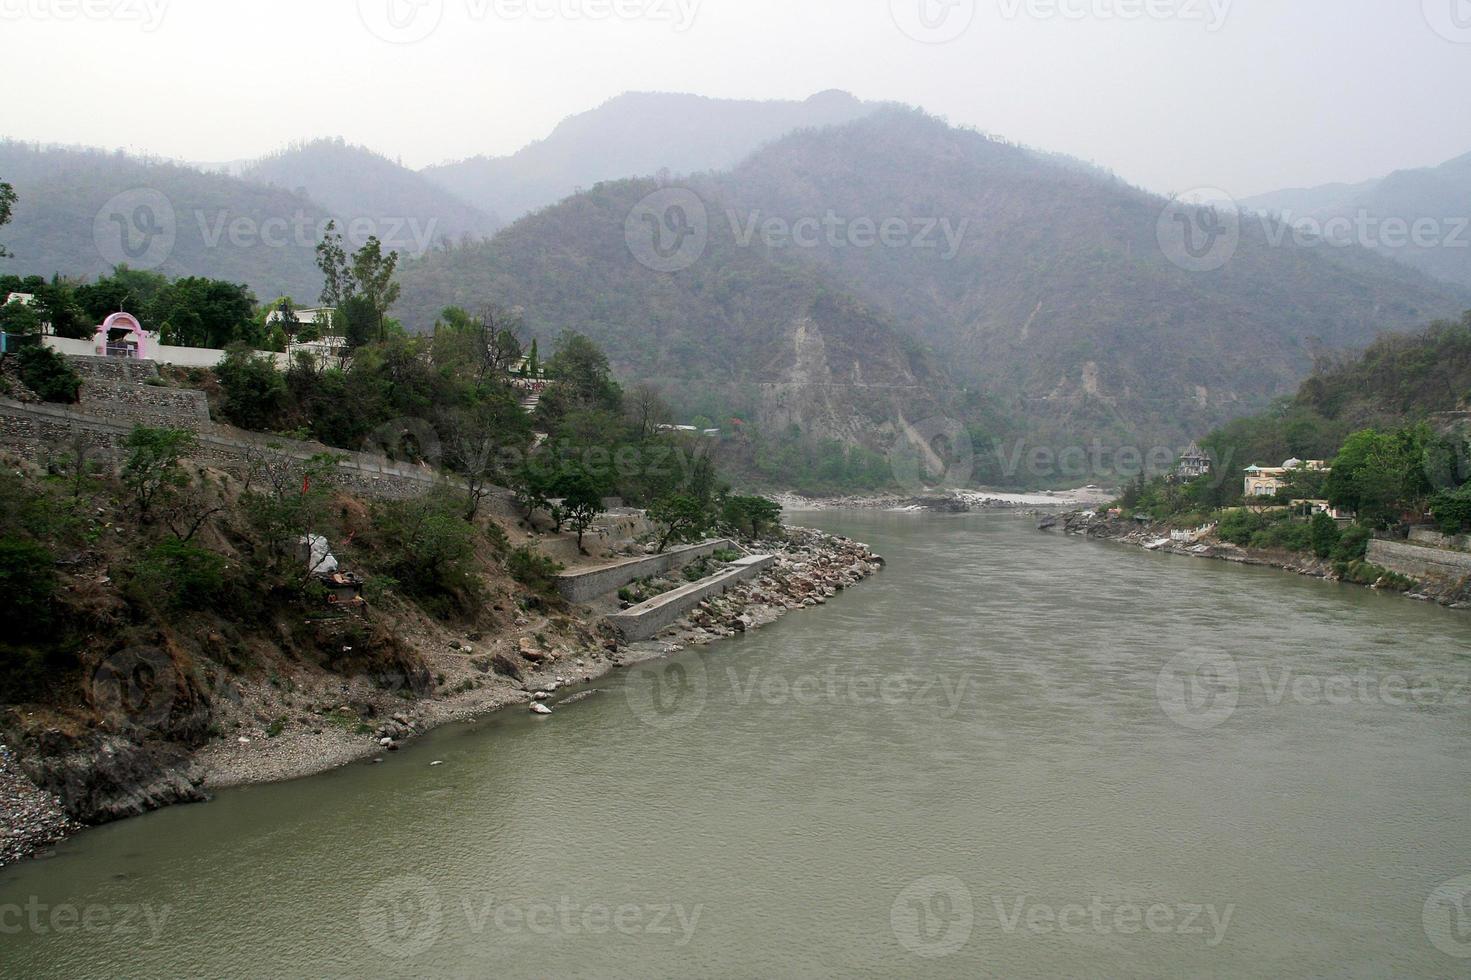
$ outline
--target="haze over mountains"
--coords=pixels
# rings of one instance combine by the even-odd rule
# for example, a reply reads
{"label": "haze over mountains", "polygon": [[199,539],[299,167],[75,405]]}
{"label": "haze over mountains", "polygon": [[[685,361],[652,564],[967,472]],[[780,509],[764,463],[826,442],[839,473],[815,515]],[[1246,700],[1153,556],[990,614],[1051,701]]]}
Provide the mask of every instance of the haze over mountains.
{"label": "haze over mountains", "polygon": [[[1456,278],[1465,250],[1421,255],[1295,240],[1277,224],[1169,203],[1079,161],[1012,145],[907,109],[829,91],[802,102],[747,102],[662,94],[629,94],[564,122],[547,138],[515,154],[411,171],[369,150],[329,139],[300,144],[225,174],[106,153],[0,144],[0,172],[21,194],[0,272],[95,275],[117,263],[246,282],[262,300],[285,294],[311,304],[321,288],[313,249],[330,217],[357,243],[372,233],[405,256],[397,316],[409,330],[428,330],[443,307],[519,306],[543,344],[572,328],[601,343],[625,378],[659,380],[684,414],[748,418],[771,429],[881,448],[903,427],[936,414],[962,420],[978,438],[1175,445],[1292,390],[1320,350],[1362,345],[1383,331],[1406,330],[1471,307],[1471,278]],[[1242,203],[1331,214],[1362,203],[1430,215],[1448,214],[1470,158],[1356,187],[1285,193]]]}
{"label": "haze over mountains", "polygon": [[[1315,349],[1363,344],[1384,330],[1405,329],[1464,308],[1471,296],[1365,251],[1274,244],[1259,225],[1247,221],[1218,268],[1190,269],[1160,245],[1167,202],[1092,169],[954,128],[916,111],[887,107],[843,125],[794,133],[758,151],[732,171],[666,182],[673,194],[694,192],[682,209],[703,214],[710,241],[697,262],[676,271],[655,271],[637,261],[628,245],[640,235],[626,220],[641,198],[662,185],[652,181],[606,183],[524,219],[488,243],[433,252],[405,272],[403,311],[415,321],[450,303],[472,307],[491,298],[523,307],[543,337],[570,323],[607,347],[616,364],[631,376],[659,376],[691,410],[745,413],[785,425],[789,395],[821,380],[825,399],[800,413],[805,428],[825,436],[864,431],[880,444],[898,417],[911,418],[936,402],[980,433],[1057,440],[1154,441],[1168,446],[1267,403],[1306,375]],[[843,298],[817,326],[807,293],[797,302],[784,289],[796,272],[816,295]],[[898,222],[891,244],[876,243],[864,223]],[[914,377],[928,373],[923,406],[910,403]]]}
{"label": "haze over mountains", "polygon": [[1359,184],[1328,184],[1315,187],[1283,190],[1241,200],[1240,206],[1281,216],[1290,223],[1302,222],[1332,239],[1361,245],[1419,269],[1437,278],[1471,288],[1471,152],[1437,166],[1402,170]]}
{"label": "haze over mountains", "polygon": [[842,91],[827,91],[800,102],[733,100],[672,93],[625,93],[590,111],[567,118],[548,136],[507,157],[481,157],[424,169],[425,176],[478,207],[511,221],[600,181],[654,175],[664,169],[682,175],[731,168],[764,143],[798,129],[836,124],[858,118],[875,108]]}

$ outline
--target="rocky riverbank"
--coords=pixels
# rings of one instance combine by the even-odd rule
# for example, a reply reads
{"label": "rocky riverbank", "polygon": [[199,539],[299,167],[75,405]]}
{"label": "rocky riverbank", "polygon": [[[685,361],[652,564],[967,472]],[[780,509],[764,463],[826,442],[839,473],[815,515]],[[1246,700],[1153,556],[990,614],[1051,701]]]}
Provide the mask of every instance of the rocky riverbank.
{"label": "rocky riverbank", "polygon": [[[788,613],[822,605],[882,568],[883,560],[862,543],[795,526],[781,538],[754,542],[752,552],[774,554],[776,561],[764,574],[698,606],[655,639],[631,645],[622,642],[590,607],[516,612],[496,634],[455,634],[428,620],[404,626],[401,639],[419,654],[434,682],[426,686],[386,683],[382,677],[348,677],[304,666],[290,672],[282,665],[264,677],[234,680],[212,691],[211,738],[184,763],[189,779],[180,778],[179,795],[107,794],[109,807],[118,799],[142,809],[203,798],[211,789],[300,778],[362,760],[381,760],[413,738],[450,722],[472,720],[499,709],[543,705],[551,711],[591,695],[591,684],[618,668],[764,626]],[[4,749],[0,749],[0,818],[8,830],[0,842],[0,865],[22,858],[80,829],[60,801],[39,790]],[[89,823],[132,814],[133,810],[106,813],[92,809]]]}
{"label": "rocky riverbank", "polygon": [[1335,582],[1342,582],[1400,594],[1415,600],[1433,602],[1457,609],[1471,608],[1464,583],[1421,581],[1409,583],[1403,577],[1386,575],[1372,581],[1351,581],[1344,578],[1334,562],[1298,552],[1243,547],[1220,539],[1208,528],[1182,530],[1162,522],[1142,522],[1091,511],[1075,511],[1041,520],[1039,528],[1131,545],[1156,552],[1275,568],[1305,576]]}
{"label": "rocky riverbank", "polygon": [[951,489],[911,495],[893,494],[836,496],[806,496],[791,493],[772,495],[784,508],[791,511],[816,511],[836,509],[857,509],[951,513],[993,510],[1041,510],[1083,508],[1102,505],[1112,499],[1116,493],[1094,486],[1060,491],[1014,492],[994,490]]}
{"label": "rocky riverbank", "polygon": [[59,799],[39,789],[18,766],[8,746],[0,743],[0,830],[0,866],[22,859],[46,848],[78,830],[80,826],[68,817]]}

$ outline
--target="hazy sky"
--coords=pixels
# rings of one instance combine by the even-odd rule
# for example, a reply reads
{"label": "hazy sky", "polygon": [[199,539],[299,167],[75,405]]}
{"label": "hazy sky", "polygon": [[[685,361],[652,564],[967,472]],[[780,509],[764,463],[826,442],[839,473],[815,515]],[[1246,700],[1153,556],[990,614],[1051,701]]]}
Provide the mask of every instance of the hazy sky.
{"label": "hazy sky", "polygon": [[28,140],[120,147],[191,160],[221,161],[261,155],[294,139],[337,134],[414,166],[483,153],[504,154],[548,133],[558,120],[628,90],[684,91],[723,97],[801,98],[827,88],[844,88],[863,98],[901,101],[1020,142],[1081,156],[1158,192],[1215,185],[1238,197],[1291,185],[1362,179],[1402,167],[1434,164],[1471,151],[1471,0],[1,0],[0,134]]}

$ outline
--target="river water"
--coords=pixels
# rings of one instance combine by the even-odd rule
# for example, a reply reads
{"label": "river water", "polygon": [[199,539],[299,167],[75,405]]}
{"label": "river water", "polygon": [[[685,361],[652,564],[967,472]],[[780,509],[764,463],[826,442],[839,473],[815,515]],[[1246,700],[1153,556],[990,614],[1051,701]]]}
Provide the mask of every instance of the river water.
{"label": "river water", "polygon": [[521,711],[437,732],[378,766],[358,765],[294,783],[221,792],[215,800],[89,831],[44,860],[0,871],[0,976],[621,976],[892,975],[1001,976],[1467,976],[1471,963],[1471,709],[1471,615],[1280,573],[1041,534],[1022,517],[828,512],[804,520],[872,543],[890,562],[885,572],[826,604],[749,635],[605,679],[602,693],[541,720]]}

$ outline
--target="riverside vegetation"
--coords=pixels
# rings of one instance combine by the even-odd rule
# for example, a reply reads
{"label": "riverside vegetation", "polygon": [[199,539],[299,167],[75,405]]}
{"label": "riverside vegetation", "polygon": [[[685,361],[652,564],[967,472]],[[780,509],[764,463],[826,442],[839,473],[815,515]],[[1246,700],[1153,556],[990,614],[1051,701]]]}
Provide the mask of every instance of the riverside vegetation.
{"label": "riverside vegetation", "polygon": [[[1268,413],[1229,424],[1199,441],[1213,462],[1213,472],[1186,482],[1169,476],[1137,477],[1116,503],[1124,521],[1111,526],[1091,518],[1074,529],[1113,536],[1130,534],[1142,541],[1158,539],[1161,533],[1215,523],[1214,539],[1236,547],[1318,561],[1312,570],[1348,581],[1407,591],[1417,583],[1364,560],[1371,535],[1428,521],[1452,537],[1471,529],[1471,314],[1456,321],[1438,321],[1416,334],[1384,336],[1358,355],[1326,360],[1293,398],[1282,400]],[[1302,466],[1287,473],[1282,488],[1272,495],[1245,499],[1239,475],[1247,464],[1274,465],[1285,458],[1323,459],[1331,463],[1327,471]],[[1314,500],[1355,516],[1347,525],[1301,501]],[[1149,524],[1143,531],[1125,526],[1143,519]]]}
{"label": "riverside vegetation", "polygon": [[[459,696],[472,711],[526,699],[526,684],[593,677],[620,662],[620,638],[564,603],[554,588],[560,565],[538,551],[538,539],[566,528],[578,546],[610,495],[647,508],[651,551],[716,533],[793,552],[790,567],[820,566],[851,546],[820,536],[785,541],[776,503],[729,491],[706,442],[660,431],[668,412],[652,389],[622,390],[601,351],[577,334],[564,335],[545,364],[547,383],[534,417],[518,405],[514,372],[525,357],[510,316],[447,311],[432,337],[408,337],[383,315],[391,298],[392,259],[376,250],[332,258],[346,303],[366,324],[334,364],[303,355],[286,372],[244,347],[235,347],[216,370],[170,371],[167,383],[202,388],[217,419],[264,435],[239,468],[221,469],[195,459],[196,435],[186,430],[136,426],[115,454],[79,435],[38,462],[6,455],[0,486],[0,583],[14,616],[0,646],[0,735],[29,778],[59,801],[47,805],[7,792],[36,822],[25,841],[5,843],[8,855],[51,839],[72,821],[96,823],[203,796],[208,747],[305,737],[337,740],[244,778],[280,777],[368,752],[387,726],[401,734],[440,717],[432,706]],[[441,474],[436,489],[413,499],[366,499],[338,484],[336,448],[370,449]],[[327,538],[341,564],[363,577],[366,607],[332,605],[329,585],[312,573],[299,544],[313,534]],[[3,357],[11,397],[40,399],[24,354]],[[37,356],[74,396],[79,380],[64,359],[36,346]],[[315,439],[322,451],[307,460],[272,443],[272,435]],[[512,511],[501,487],[510,487],[521,512]],[[741,615],[732,598],[720,608]],[[387,271],[374,287],[363,279]]]}

